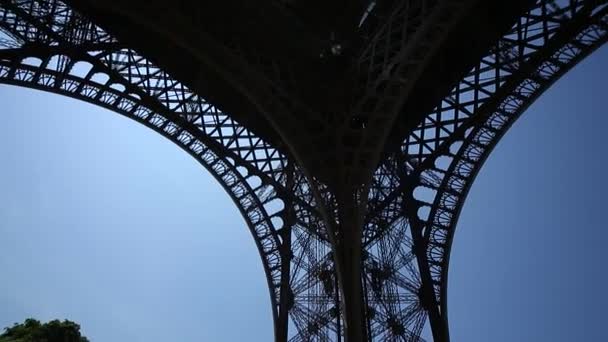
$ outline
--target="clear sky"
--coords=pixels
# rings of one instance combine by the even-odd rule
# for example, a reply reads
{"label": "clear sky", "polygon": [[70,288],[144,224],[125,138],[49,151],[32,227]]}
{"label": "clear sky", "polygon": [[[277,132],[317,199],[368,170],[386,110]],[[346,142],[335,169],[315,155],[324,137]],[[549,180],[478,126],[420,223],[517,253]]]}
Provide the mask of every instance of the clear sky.
{"label": "clear sky", "polygon": [[[66,318],[79,322],[85,334],[94,342],[179,342],[272,341],[272,328],[268,292],[256,248],[235,206],[215,181],[195,160],[153,131],[106,110],[60,96],[1,85],[0,184],[0,327],[32,317],[43,320]],[[608,186],[605,181],[608,143],[604,139],[608,118],[604,100],[608,93],[608,48],[604,47],[568,74],[528,110],[497,147],[479,175],[471,191],[461,217],[451,259],[449,305],[452,341],[482,342],[493,341],[608,341],[608,331],[604,326],[608,307],[605,244],[608,239],[608,228],[604,215]]]}

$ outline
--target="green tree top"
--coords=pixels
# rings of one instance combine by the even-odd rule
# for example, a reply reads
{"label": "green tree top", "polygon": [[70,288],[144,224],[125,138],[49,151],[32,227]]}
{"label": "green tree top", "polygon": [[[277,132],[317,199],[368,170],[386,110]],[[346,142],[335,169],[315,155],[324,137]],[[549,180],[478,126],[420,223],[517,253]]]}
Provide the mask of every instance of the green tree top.
{"label": "green tree top", "polygon": [[19,324],[15,323],[12,327],[7,327],[4,332],[0,336],[0,342],[89,342],[88,339],[80,334],[80,326],[73,322],[66,320],[63,321],[55,320],[42,324],[37,320],[29,318],[23,323]]}

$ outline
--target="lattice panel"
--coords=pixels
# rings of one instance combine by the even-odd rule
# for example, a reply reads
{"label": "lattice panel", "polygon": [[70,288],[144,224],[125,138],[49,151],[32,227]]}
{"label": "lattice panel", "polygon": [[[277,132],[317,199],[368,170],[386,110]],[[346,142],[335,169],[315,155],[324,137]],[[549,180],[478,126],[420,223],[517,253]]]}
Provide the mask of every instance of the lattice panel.
{"label": "lattice panel", "polygon": [[[480,62],[404,142],[400,159],[400,171],[409,175],[402,181],[383,164],[376,172],[369,199],[370,211],[366,238],[373,240],[382,235],[373,223],[380,216],[385,222],[388,217],[408,217],[422,222],[426,255],[434,293],[447,328],[446,298],[447,274],[450,248],[456,222],[471,183],[488,154],[517,117],[546,89],[563,74],[608,39],[608,5],[604,2],[576,1],[564,2],[539,1],[531,11],[524,15]],[[414,207],[404,211],[408,204]],[[397,204],[402,197],[405,202]]]}
{"label": "lattice panel", "polygon": [[[328,244],[318,232],[323,230],[321,222],[315,234],[310,231],[311,221],[319,221],[310,189],[300,171],[295,171],[299,189],[287,192],[288,179],[287,166],[292,164],[284,155],[186,87],[132,49],[126,48],[115,39],[59,1],[1,1],[0,9],[0,82],[44,90],[72,97],[104,107],[124,115],[153,129],[183,148],[205,166],[227,191],[240,209],[250,228],[261,255],[268,279],[276,321],[281,307],[281,290],[284,280],[293,282],[293,323],[292,335],[297,335],[299,328],[311,326],[333,306],[335,298],[326,296],[318,285],[302,287],[302,278],[307,268],[324,268],[333,272],[333,264],[327,264]],[[290,275],[284,276],[285,246],[290,250],[282,232],[288,229],[292,232],[294,245],[292,254],[296,255]],[[300,315],[297,310],[318,302],[315,298],[323,298],[324,304],[314,311],[318,315]],[[339,314],[317,329],[322,332],[328,330],[327,326],[337,326]],[[291,212],[297,212],[298,218],[294,223],[287,219]],[[316,243],[304,243],[307,238]]]}

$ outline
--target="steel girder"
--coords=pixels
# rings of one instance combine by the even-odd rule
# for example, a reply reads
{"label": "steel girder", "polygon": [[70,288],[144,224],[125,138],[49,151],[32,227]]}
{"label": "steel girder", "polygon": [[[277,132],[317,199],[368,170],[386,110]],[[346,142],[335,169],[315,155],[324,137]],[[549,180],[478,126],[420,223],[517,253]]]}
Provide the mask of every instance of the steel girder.
{"label": "steel girder", "polygon": [[[123,45],[104,31],[60,1],[0,1],[0,82],[57,93],[98,105],[123,115],[149,127],[175,143],[194,157],[218,180],[238,207],[249,227],[262,259],[269,287],[277,339],[287,340],[287,325],[292,326],[293,336],[315,325],[314,320],[326,321],[325,326],[333,324],[333,330],[338,330],[339,315],[334,307],[335,294],[325,291],[320,277],[313,275],[323,271],[333,278],[333,263],[315,204],[315,199],[310,195],[309,186],[296,165],[286,156],[255,135],[156,66],[149,60]],[[320,332],[330,334],[321,327]]]}
{"label": "steel girder", "polygon": [[490,152],[511,125],[540,94],[577,63],[608,40],[608,6],[605,1],[537,1],[534,7],[519,19],[514,25],[425,119],[403,143],[399,151],[389,155],[377,171],[369,200],[368,219],[364,240],[371,241],[380,239],[392,229],[378,228],[404,219],[409,223],[411,238],[403,244],[405,250],[412,249],[417,258],[423,296],[429,314],[435,313],[437,321],[431,316],[431,325],[442,341],[449,339],[447,313],[447,283],[449,256],[457,219],[473,180]]}
{"label": "steel girder", "polygon": [[[342,177],[347,178],[353,177],[361,182],[361,176],[351,175],[362,165],[367,166],[364,175],[373,172],[381,155],[381,151],[399,112],[409,94],[433,56],[447,37],[451,29],[464,17],[476,1],[462,0],[434,1],[396,1],[395,7],[378,28],[369,43],[358,57],[357,64],[359,79],[357,83],[360,88],[356,90],[357,99],[353,107],[341,124],[340,129],[337,134],[341,136],[358,135],[354,146],[343,145],[340,152],[349,157],[341,156],[347,166]],[[359,128],[357,124],[366,129],[353,132],[353,128]]]}
{"label": "steel girder", "polygon": [[[273,310],[276,341],[341,341],[344,333],[339,286],[334,265],[332,226],[339,220],[336,196],[323,185],[306,177],[294,160],[255,135],[153,64],[59,1],[0,0],[0,82],[58,93],[102,106],[144,124],[172,141],[196,158],[222,185],[240,209],[257,244],[267,276]],[[404,141],[399,151],[385,151],[385,157],[374,173],[367,197],[362,233],[362,278],[368,341],[419,341],[428,317],[434,340],[449,341],[447,314],[447,279],[450,248],[457,220],[465,198],[477,173],[490,152],[511,125],[532,102],[557,79],[608,39],[608,6],[605,1],[546,1],[540,0],[516,23]]]}

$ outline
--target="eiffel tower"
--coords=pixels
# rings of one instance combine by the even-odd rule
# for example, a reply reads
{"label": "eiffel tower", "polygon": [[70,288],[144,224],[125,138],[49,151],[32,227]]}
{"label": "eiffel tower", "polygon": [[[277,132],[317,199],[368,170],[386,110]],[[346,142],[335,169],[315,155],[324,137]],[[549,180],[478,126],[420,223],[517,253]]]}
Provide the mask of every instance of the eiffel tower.
{"label": "eiffel tower", "polygon": [[163,135],[199,161],[220,183],[238,207],[256,243],[267,278],[276,341],[421,341],[426,328],[434,341],[449,341],[447,291],[449,256],[459,214],[472,183],[489,154],[511,125],[549,86],[608,39],[608,1],[578,0],[522,0],[500,1],[468,0],[283,0],[248,1],[72,0],[0,0],[0,82],[60,94],[96,104],[132,119]]}

